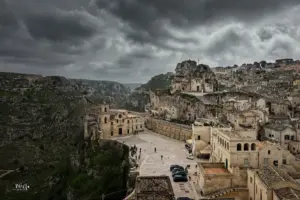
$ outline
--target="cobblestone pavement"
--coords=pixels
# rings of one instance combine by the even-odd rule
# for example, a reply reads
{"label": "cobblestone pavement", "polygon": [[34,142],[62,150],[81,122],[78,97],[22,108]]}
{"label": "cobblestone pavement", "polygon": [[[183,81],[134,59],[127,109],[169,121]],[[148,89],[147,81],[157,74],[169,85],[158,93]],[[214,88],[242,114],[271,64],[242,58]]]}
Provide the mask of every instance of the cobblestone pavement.
{"label": "cobblestone pavement", "polygon": [[[116,138],[116,139],[129,145],[133,145],[135,144],[138,148],[138,152],[140,151],[139,148],[141,148],[141,159],[139,160],[140,170],[140,175],[145,176],[151,176],[166,175],[170,176],[174,192],[176,197],[188,197],[198,199],[193,182],[195,182],[195,178],[193,174],[196,170],[195,164],[201,160],[190,160],[186,158],[187,152],[184,146],[184,142],[178,141],[155,133],[147,129],[146,131],[137,135],[128,136]],[[191,167],[189,171],[192,181],[175,183],[172,179],[171,173],[169,170],[169,166],[173,164],[178,164],[183,166],[190,165]],[[156,148],[156,153],[154,152],[154,148]],[[164,157],[161,160],[161,154]]]}

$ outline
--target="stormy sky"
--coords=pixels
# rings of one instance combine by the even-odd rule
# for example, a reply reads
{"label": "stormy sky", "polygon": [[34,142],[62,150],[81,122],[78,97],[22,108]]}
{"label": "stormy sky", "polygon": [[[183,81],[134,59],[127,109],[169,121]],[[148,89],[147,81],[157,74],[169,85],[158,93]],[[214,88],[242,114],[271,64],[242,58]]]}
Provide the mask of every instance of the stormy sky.
{"label": "stormy sky", "polygon": [[146,82],[151,76],[170,71],[174,71],[176,64],[182,60],[191,59],[213,66],[226,66],[264,60],[273,61],[278,58],[289,58],[300,59],[300,0],[150,0],[16,0],[0,0],[0,71],[35,73],[45,75],[59,75],[74,78],[83,78],[101,80],[113,80],[121,82]]}

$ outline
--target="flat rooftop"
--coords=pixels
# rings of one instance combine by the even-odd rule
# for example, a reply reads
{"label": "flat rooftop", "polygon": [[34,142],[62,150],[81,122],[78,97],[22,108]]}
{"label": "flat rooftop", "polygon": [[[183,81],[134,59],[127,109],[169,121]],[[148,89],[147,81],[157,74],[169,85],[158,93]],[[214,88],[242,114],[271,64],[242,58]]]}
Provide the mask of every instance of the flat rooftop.
{"label": "flat rooftop", "polygon": [[226,137],[231,140],[243,140],[252,141],[256,141],[256,135],[255,131],[251,130],[242,130],[244,129],[238,130],[233,130],[235,129],[229,130],[225,130],[215,129],[213,132],[219,135],[222,135]]}
{"label": "flat rooftop", "polygon": [[225,168],[224,163],[199,163],[200,170],[200,172],[201,170],[204,175],[230,175],[232,174],[228,171],[229,170]]}
{"label": "flat rooftop", "polygon": [[229,171],[225,168],[204,168],[206,174],[210,175],[215,174],[229,174]]}

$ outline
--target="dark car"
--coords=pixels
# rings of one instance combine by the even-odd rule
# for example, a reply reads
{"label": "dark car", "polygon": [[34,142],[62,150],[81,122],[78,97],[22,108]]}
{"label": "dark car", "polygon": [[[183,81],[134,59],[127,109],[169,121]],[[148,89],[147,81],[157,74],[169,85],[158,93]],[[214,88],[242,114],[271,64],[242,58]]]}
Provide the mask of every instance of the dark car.
{"label": "dark car", "polygon": [[172,173],[173,178],[176,174],[177,175],[187,176],[187,173],[184,171],[176,171],[173,175]]}
{"label": "dark car", "polygon": [[176,174],[173,178],[173,181],[176,182],[187,182],[188,180],[187,176],[177,175]]}
{"label": "dark car", "polygon": [[175,200],[194,200],[188,197],[179,197]]}
{"label": "dark car", "polygon": [[183,168],[175,168],[172,170],[172,174],[173,174],[179,171],[185,171],[185,169]]}
{"label": "dark car", "polygon": [[182,166],[178,165],[171,165],[170,167],[170,171],[171,171],[175,168],[184,168]]}

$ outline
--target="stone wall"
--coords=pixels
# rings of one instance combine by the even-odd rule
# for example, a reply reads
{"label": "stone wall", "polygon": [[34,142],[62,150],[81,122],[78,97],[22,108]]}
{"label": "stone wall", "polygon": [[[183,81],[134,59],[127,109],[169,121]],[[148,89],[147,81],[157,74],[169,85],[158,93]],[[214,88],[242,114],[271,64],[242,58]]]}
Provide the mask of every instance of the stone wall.
{"label": "stone wall", "polygon": [[191,126],[178,124],[162,120],[151,118],[150,117],[146,119],[146,127],[151,130],[162,135],[175,139],[182,141],[184,141],[191,138],[192,136],[192,128]]}

